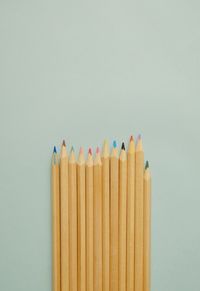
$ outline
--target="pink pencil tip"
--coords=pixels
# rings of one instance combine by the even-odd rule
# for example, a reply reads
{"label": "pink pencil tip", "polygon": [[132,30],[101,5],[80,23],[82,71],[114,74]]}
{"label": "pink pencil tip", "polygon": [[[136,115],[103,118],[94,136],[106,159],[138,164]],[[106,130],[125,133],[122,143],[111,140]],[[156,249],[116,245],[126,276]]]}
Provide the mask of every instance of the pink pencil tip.
{"label": "pink pencil tip", "polygon": [[141,138],[141,134],[138,135],[138,140],[142,139]]}
{"label": "pink pencil tip", "polygon": [[80,149],[79,153],[82,154],[83,152],[83,148],[81,146]]}
{"label": "pink pencil tip", "polygon": [[97,154],[101,153],[100,152],[99,146],[98,148],[97,146],[96,153]]}
{"label": "pink pencil tip", "polygon": [[93,149],[89,148],[88,152],[91,156],[92,154],[92,150]]}

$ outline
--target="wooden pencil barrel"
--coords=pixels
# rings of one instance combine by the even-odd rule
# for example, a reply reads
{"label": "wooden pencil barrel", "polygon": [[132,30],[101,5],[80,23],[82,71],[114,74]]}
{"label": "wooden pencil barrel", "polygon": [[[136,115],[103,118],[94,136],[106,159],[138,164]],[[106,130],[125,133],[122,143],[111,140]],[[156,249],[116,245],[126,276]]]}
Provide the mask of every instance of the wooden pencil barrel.
{"label": "wooden pencil barrel", "polygon": [[119,178],[119,164],[118,157],[115,155],[111,155],[110,162],[110,291],[118,291],[118,282],[119,284],[118,275],[118,255],[119,257],[118,248],[119,243],[118,240],[118,236],[119,232],[118,225],[118,215],[119,199],[118,194],[119,196],[119,186],[118,182]]}
{"label": "wooden pencil barrel", "polygon": [[143,208],[143,183],[144,161],[144,154],[142,148],[141,149],[138,144],[138,150],[136,147],[136,166],[135,195],[135,291],[143,291],[143,258],[144,260],[143,253],[143,217],[144,213]]}
{"label": "wooden pencil barrel", "polygon": [[52,162],[52,201],[53,209],[52,207],[53,217],[53,268],[53,291],[60,291],[60,192],[59,187],[59,165],[56,161],[56,163]]}
{"label": "wooden pencil barrel", "polygon": [[70,290],[77,291],[78,282],[77,281],[78,277],[77,275],[78,271],[78,267],[77,265],[78,261],[77,250],[77,192],[76,171],[76,165],[75,161],[70,161],[69,159],[69,282]]}
{"label": "wooden pencil barrel", "polygon": [[102,165],[98,163],[94,165],[94,235],[94,286],[94,290],[98,291],[102,291],[102,238]]}

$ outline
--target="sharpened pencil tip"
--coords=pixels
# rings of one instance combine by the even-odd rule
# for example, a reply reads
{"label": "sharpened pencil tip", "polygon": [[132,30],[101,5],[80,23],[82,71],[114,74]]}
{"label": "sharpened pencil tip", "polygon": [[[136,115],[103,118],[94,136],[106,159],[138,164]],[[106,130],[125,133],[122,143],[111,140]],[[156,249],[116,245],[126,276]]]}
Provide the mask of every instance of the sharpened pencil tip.
{"label": "sharpened pencil tip", "polygon": [[72,145],[71,150],[72,153],[74,151],[74,147]]}
{"label": "sharpened pencil tip", "polygon": [[124,150],[125,150],[125,145],[123,141],[122,144],[121,149]]}
{"label": "sharpened pencil tip", "polygon": [[146,160],[145,169],[148,169],[149,167],[149,162],[147,161]]}
{"label": "sharpened pencil tip", "polygon": [[97,146],[96,153],[97,154],[101,153],[100,152],[99,146],[98,148]]}
{"label": "sharpened pencil tip", "polygon": [[53,153],[57,153],[56,145],[55,147],[54,145]]}
{"label": "sharpened pencil tip", "polygon": [[91,156],[92,154],[92,150],[93,149],[89,148],[88,152]]}
{"label": "sharpened pencil tip", "polygon": [[80,147],[80,149],[79,153],[82,154],[83,152],[83,147]]}
{"label": "sharpened pencil tip", "polygon": [[133,135],[130,136],[130,141],[131,141],[135,140],[133,139]]}
{"label": "sharpened pencil tip", "polygon": [[115,139],[113,142],[113,147],[116,148],[117,148],[117,143]]}
{"label": "sharpened pencil tip", "polygon": [[141,134],[139,134],[137,140],[140,140],[141,138]]}
{"label": "sharpened pencil tip", "polygon": [[64,139],[63,138],[63,142],[62,145],[66,147],[66,143]]}

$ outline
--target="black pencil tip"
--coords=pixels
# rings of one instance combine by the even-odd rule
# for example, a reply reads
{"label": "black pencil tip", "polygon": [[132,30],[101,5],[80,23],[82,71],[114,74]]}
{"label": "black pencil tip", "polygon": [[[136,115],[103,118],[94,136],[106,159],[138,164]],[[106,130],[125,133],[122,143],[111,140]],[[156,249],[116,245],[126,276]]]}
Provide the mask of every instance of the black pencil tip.
{"label": "black pencil tip", "polygon": [[145,169],[149,168],[149,162],[147,161],[146,160]]}
{"label": "black pencil tip", "polygon": [[66,143],[64,139],[62,145],[66,147]]}
{"label": "black pencil tip", "polygon": [[123,141],[122,144],[121,149],[124,150],[125,150],[125,145]]}

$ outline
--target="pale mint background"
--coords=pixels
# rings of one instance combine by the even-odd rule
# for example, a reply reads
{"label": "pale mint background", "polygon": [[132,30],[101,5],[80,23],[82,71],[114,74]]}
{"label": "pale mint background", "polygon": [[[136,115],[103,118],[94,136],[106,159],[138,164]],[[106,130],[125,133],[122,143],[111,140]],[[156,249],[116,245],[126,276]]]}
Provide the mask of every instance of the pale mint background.
{"label": "pale mint background", "polygon": [[196,0],[109,1],[92,1],[0,0],[0,181],[0,291],[51,291],[51,236],[50,193],[50,161],[53,144],[59,145],[63,137],[77,149],[81,144],[85,147],[100,145],[105,136],[110,139],[116,138],[120,144],[123,139],[127,141],[130,134],[142,133],[146,157],[150,162],[153,177],[152,234],[152,291],[200,291],[200,285],[200,139],[199,135],[200,107],[200,2]]}

